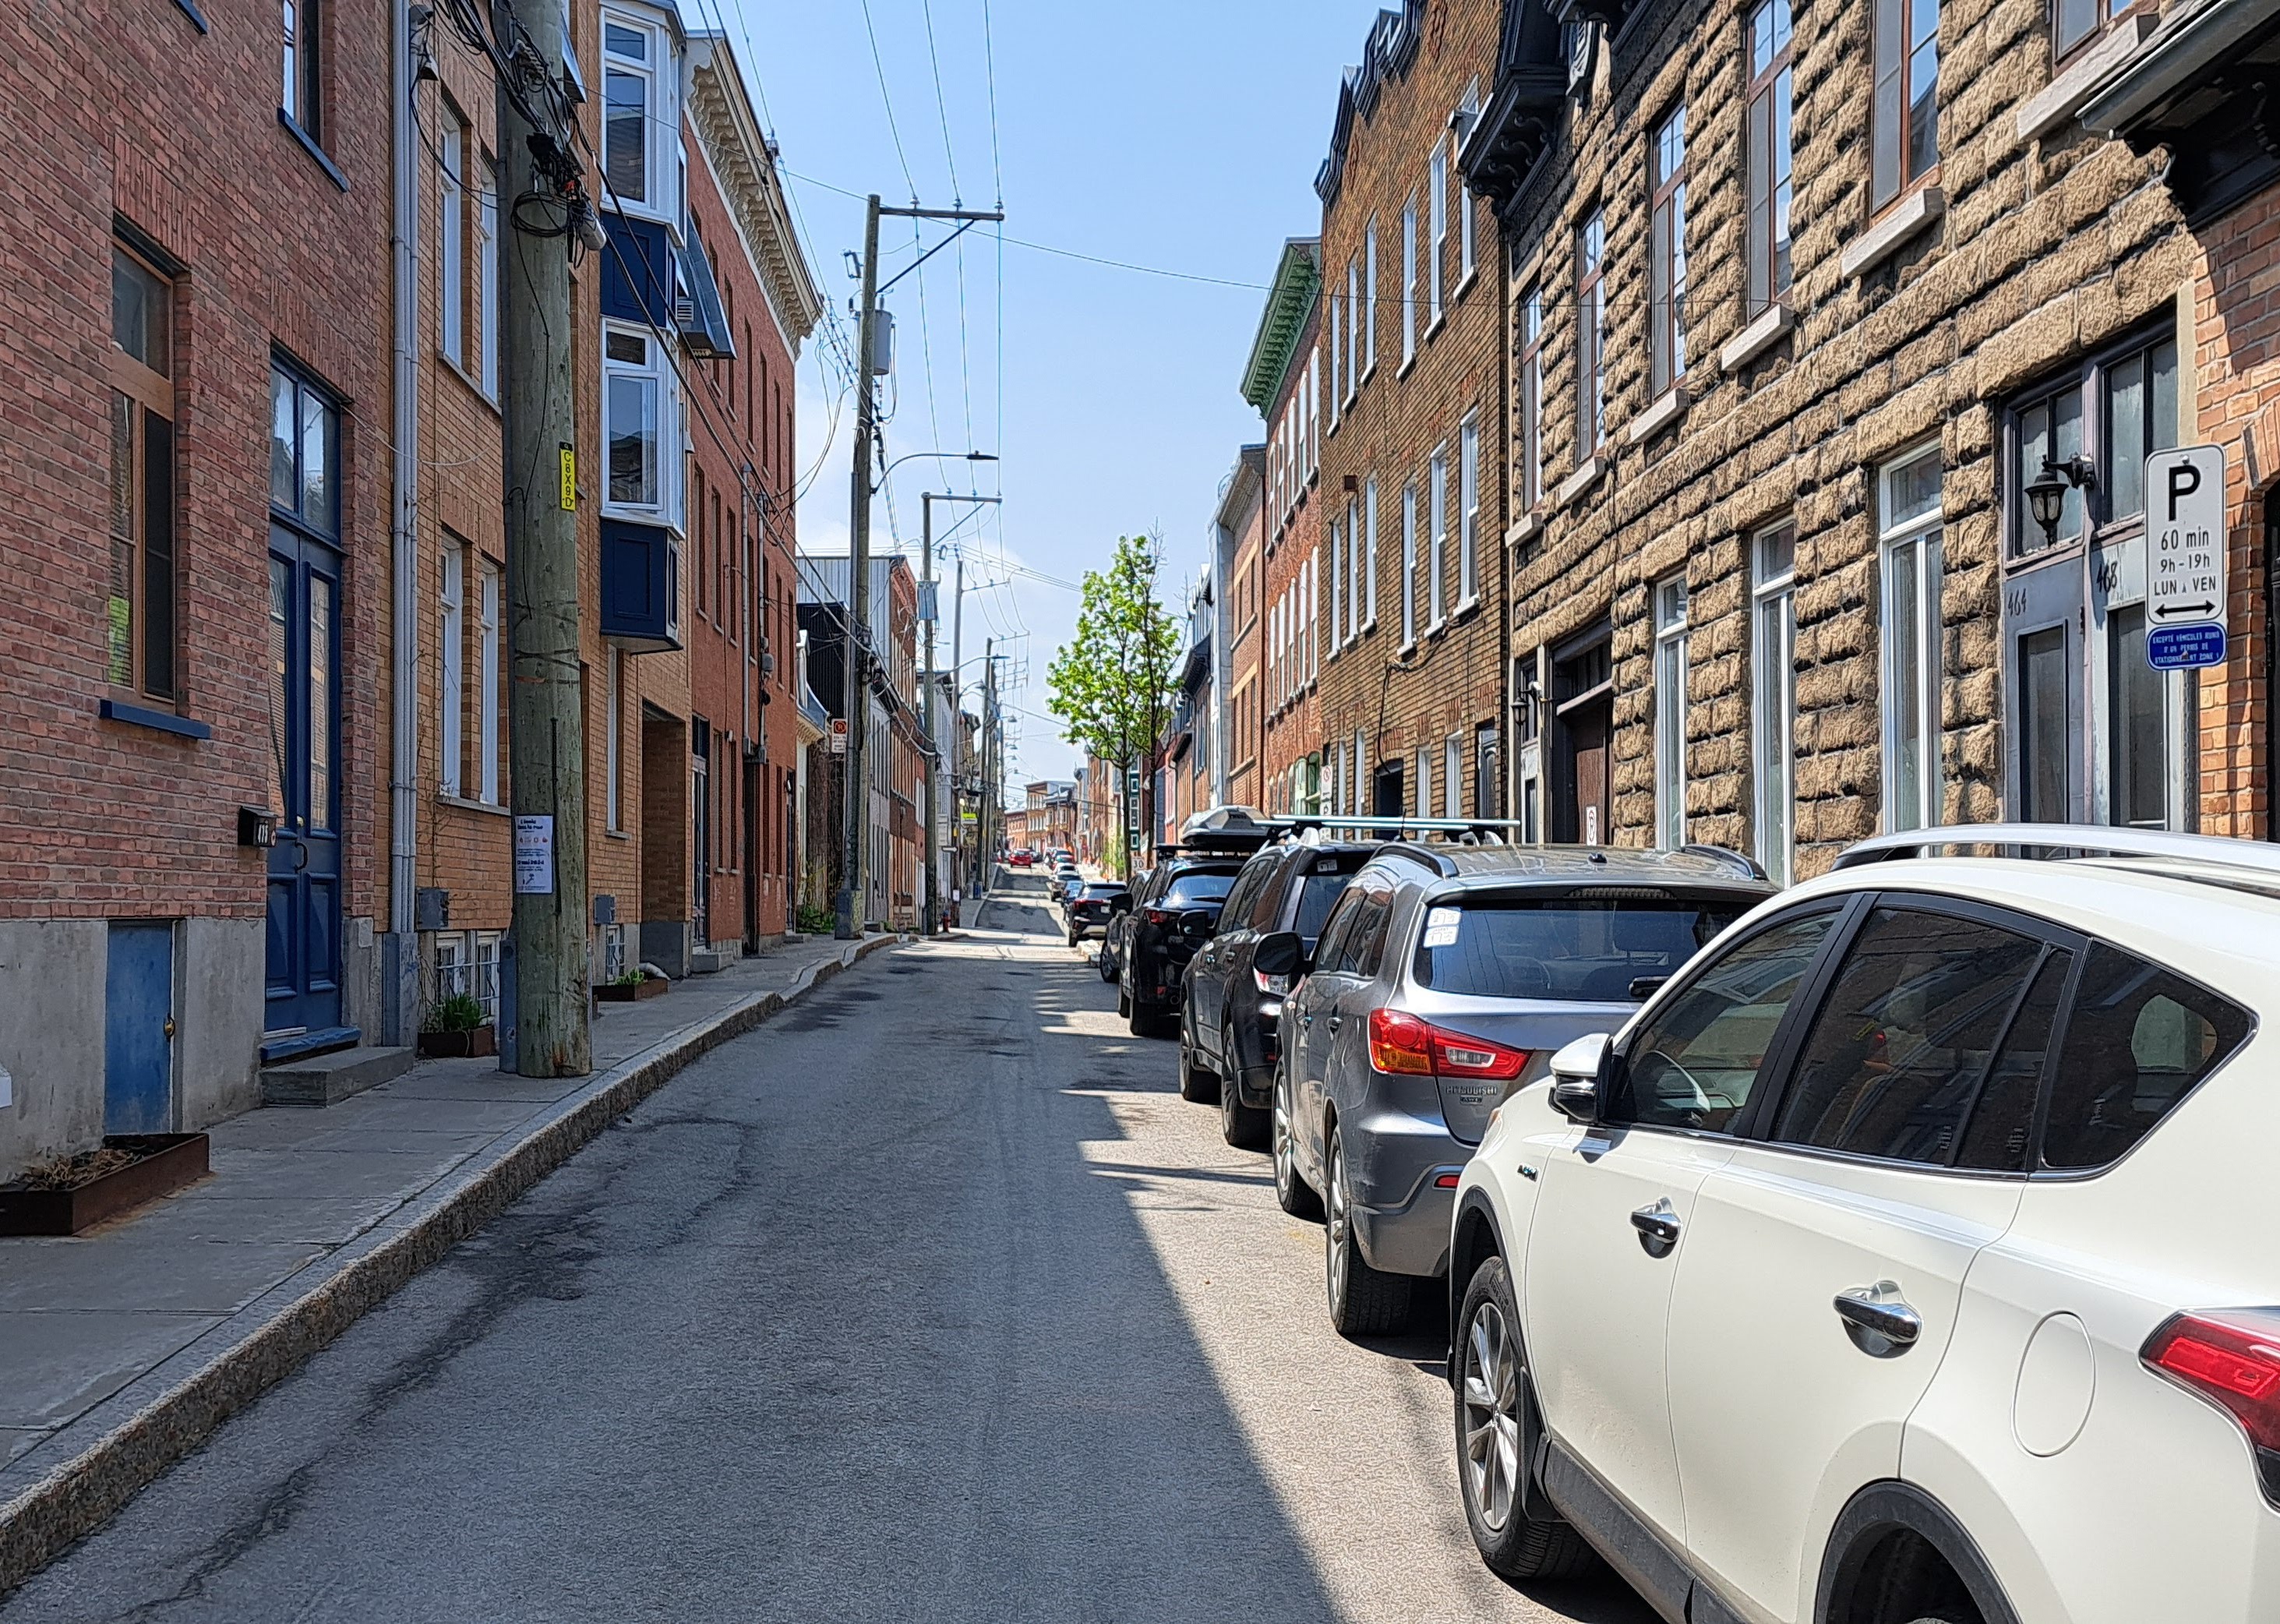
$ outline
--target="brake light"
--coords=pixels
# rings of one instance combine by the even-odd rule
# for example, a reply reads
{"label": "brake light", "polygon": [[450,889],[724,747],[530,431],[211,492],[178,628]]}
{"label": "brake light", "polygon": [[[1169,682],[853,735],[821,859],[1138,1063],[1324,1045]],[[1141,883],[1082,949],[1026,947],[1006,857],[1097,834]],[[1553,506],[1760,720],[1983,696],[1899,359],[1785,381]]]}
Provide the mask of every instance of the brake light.
{"label": "brake light", "polygon": [[2228,1412],[2241,1425],[2260,1457],[2258,1465],[2268,1494],[2280,1498],[2280,1309],[2251,1309],[2175,1315],[2151,1335],[2140,1354],[2144,1364]]}
{"label": "brake light", "polygon": [[1371,1010],[1367,1029],[1372,1067],[1383,1074],[1508,1081],[1521,1076],[1531,1056],[1526,1051],[1435,1026],[1409,1012],[1381,1008]]}

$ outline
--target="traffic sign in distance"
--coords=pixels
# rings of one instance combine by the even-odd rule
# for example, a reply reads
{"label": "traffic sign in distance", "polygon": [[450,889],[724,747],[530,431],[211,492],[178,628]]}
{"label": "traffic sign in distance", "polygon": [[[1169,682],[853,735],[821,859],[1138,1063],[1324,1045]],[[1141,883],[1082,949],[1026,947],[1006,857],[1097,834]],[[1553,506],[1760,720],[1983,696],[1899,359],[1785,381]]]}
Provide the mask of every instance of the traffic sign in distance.
{"label": "traffic sign in distance", "polygon": [[2191,669],[2222,665],[2228,651],[2226,628],[2222,625],[2206,621],[2149,628],[2146,642],[2147,662],[2157,671]]}
{"label": "traffic sign in distance", "polygon": [[2147,620],[2152,633],[2202,627],[2215,631],[2216,636],[2167,637],[2160,645],[2168,657],[2157,653],[2154,635],[2148,635],[2147,658],[2157,669],[2176,669],[2216,663],[2223,658],[2227,615],[2224,507],[2225,459],[2222,447],[2204,445],[2155,451],[2145,463],[2148,555]]}

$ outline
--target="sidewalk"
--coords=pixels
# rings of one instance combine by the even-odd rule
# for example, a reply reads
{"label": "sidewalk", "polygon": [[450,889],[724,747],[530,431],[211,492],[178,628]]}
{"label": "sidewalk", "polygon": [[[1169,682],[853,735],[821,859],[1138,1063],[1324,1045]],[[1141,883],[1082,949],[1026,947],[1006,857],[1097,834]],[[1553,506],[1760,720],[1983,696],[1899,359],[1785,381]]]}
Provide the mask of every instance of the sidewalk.
{"label": "sidewalk", "polygon": [[705,1051],[753,1028],[858,959],[910,938],[876,935],[858,943],[812,937],[676,985],[663,997],[603,1008],[593,1028],[594,1074],[582,1080],[528,1080],[499,1072],[496,1059],[433,1060],[328,1109],[257,1109],[211,1129],[212,1176],[82,1237],[0,1240],[0,1594],[114,1512],[135,1491],[242,1408]]}

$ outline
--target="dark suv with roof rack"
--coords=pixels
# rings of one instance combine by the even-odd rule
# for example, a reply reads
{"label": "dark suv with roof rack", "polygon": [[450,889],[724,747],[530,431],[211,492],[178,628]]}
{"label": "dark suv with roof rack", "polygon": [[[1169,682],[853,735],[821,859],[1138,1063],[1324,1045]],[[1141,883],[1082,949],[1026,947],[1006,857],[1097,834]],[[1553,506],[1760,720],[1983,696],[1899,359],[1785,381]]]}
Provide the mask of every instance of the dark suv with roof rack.
{"label": "dark suv with roof rack", "polygon": [[1252,951],[1256,974],[1304,976],[1283,1004],[1271,1123],[1276,1192],[1284,1210],[1309,1217],[1326,1211],[1326,1287],[1333,1323],[1347,1335],[1388,1332],[1406,1321],[1413,1282],[1446,1272],[1454,1192],[1465,1163],[1504,1097],[1547,1074],[1552,1053],[1575,1038],[1615,1027],[1728,924],[1775,890],[1748,858],[1712,848],[1660,850],[1596,847],[1427,846],[1403,842],[1383,848],[1346,886],[1311,954],[1297,932],[1265,936]]}
{"label": "dark suv with roof rack", "polygon": [[1268,841],[1273,830],[1247,808],[1230,806],[1195,814],[1183,824],[1180,843],[1157,846],[1158,864],[1134,894],[1119,953],[1119,1013],[1126,1017],[1134,1035],[1152,1035],[1179,1016],[1184,976],[1191,960],[1217,928],[1221,905],[1249,857]]}

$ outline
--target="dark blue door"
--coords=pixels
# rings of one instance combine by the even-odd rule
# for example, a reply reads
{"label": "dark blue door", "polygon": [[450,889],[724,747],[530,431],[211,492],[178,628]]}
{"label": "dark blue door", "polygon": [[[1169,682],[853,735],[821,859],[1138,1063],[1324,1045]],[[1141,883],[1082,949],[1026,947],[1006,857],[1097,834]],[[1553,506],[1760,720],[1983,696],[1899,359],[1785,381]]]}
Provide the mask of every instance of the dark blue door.
{"label": "dark blue door", "polygon": [[265,1031],[271,1034],[324,1031],[340,1025],[341,836],[338,831],[340,713],[339,558],[333,548],[282,526],[274,526],[270,541],[270,730],[279,786],[277,834],[269,858]]}
{"label": "dark blue door", "polygon": [[172,922],[113,921],[109,929],[105,1009],[105,1134],[116,1135],[164,1133],[172,1128],[173,929]]}

